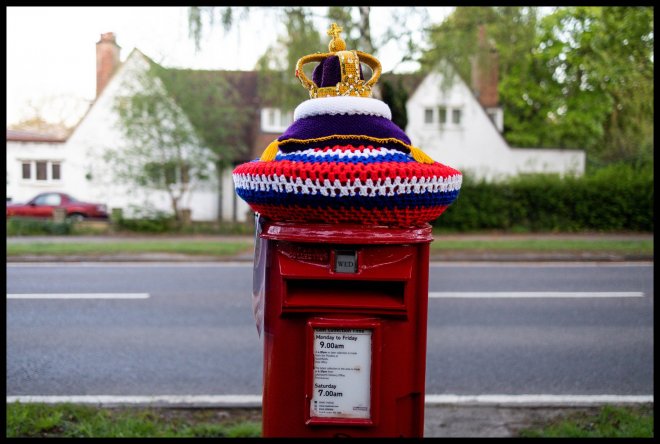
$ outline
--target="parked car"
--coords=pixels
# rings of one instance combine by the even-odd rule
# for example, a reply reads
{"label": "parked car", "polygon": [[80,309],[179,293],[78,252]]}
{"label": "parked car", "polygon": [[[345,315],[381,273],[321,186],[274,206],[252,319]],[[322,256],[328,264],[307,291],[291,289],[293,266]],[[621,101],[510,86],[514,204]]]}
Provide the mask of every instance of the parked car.
{"label": "parked car", "polygon": [[56,192],[47,192],[38,195],[25,204],[15,203],[7,203],[6,208],[6,218],[15,217],[52,218],[53,214],[55,208],[64,208],[66,211],[66,218],[70,220],[77,221],[83,220],[88,218],[99,219],[108,219],[107,207],[103,204],[83,202],[76,199],[68,194]]}

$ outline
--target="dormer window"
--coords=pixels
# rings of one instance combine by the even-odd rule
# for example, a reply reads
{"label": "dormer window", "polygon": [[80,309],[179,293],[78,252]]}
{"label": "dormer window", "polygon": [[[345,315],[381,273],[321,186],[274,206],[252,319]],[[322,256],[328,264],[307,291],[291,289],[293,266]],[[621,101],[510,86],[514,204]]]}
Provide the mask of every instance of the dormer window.
{"label": "dormer window", "polygon": [[460,129],[462,126],[462,106],[441,105],[433,108],[429,107],[424,108],[424,123],[429,129],[435,126],[438,126],[443,129]]}
{"label": "dormer window", "polygon": [[439,123],[442,125],[446,123],[447,121],[447,111],[446,107],[440,107],[438,108],[439,118]]}
{"label": "dormer window", "polygon": [[293,115],[292,111],[287,111],[277,108],[263,108],[261,111],[261,130],[264,132],[281,132],[286,130],[293,120]]}
{"label": "dormer window", "polygon": [[461,121],[462,113],[460,109],[453,109],[452,112],[452,123],[456,125],[460,125]]}
{"label": "dormer window", "polygon": [[425,108],[424,117],[424,123],[427,124],[432,124],[433,122],[434,115],[433,114],[433,109],[431,108]]}

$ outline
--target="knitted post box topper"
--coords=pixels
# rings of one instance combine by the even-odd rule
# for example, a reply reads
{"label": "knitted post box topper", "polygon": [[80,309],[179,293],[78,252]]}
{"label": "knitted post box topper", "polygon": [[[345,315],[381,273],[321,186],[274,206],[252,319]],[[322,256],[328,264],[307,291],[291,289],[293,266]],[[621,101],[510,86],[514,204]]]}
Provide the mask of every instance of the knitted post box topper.
{"label": "knitted post box topper", "polygon": [[[260,159],[239,165],[233,172],[236,192],[256,212],[275,221],[322,223],[349,223],[406,227],[418,225],[434,220],[458,197],[462,178],[460,171],[434,161],[418,148],[412,146],[408,137],[391,119],[391,112],[387,104],[371,97],[371,89],[381,75],[381,63],[371,55],[358,51],[346,51],[344,42],[339,36],[340,29],[334,23],[328,32],[333,38],[329,45],[330,52],[307,55],[298,61],[295,74],[310,93],[310,99],[300,104],[294,111],[294,121],[284,133],[267,147]],[[301,67],[309,62],[320,62],[313,72],[311,81],[305,75]],[[367,64],[373,71],[372,78],[365,82],[360,62]]]}

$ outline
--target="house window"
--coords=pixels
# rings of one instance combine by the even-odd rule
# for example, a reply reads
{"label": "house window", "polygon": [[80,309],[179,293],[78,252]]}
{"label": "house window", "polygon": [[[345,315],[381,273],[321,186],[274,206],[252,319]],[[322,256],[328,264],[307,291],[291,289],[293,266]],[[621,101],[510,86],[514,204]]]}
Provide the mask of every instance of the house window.
{"label": "house window", "polygon": [[37,161],[36,164],[36,180],[39,181],[45,181],[48,179],[47,176],[47,162],[43,161]]}
{"label": "house window", "polygon": [[460,109],[456,109],[452,110],[452,123],[458,125],[461,123],[461,114],[462,114]]}
{"label": "house window", "polygon": [[51,166],[51,176],[52,180],[60,180],[60,164],[58,163],[52,163]]}
{"label": "house window", "polygon": [[281,132],[286,130],[293,120],[293,115],[292,111],[287,111],[277,108],[263,108],[261,114],[261,129],[265,132]]}
{"label": "house window", "polygon": [[22,180],[31,182],[44,183],[57,182],[61,181],[61,162],[58,161],[42,160],[21,161],[21,176]]}
{"label": "house window", "polygon": [[439,118],[439,123],[441,124],[445,124],[447,121],[447,111],[446,107],[440,107],[438,108]]}
{"label": "house window", "polygon": [[432,124],[433,122],[433,109],[431,108],[427,108],[425,109],[424,118],[424,122],[427,124]]}

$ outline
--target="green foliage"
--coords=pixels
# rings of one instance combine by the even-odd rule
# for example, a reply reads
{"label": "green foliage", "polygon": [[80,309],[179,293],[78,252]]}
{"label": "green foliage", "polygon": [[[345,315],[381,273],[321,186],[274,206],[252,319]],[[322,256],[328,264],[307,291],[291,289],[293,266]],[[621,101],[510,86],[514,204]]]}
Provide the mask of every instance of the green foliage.
{"label": "green foliage", "polygon": [[[288,33],[279,37],[275,45],[271,45],[265,53],[258,59],[257,66],[259,74],[259,82],[258,89],[260,97],[267,103],[274,104],[283,109],[293,109],[303,101],[309,98],[308,91],[301,86],[300,82],[294,75],[298,59],[302,56],[320,51],[322,47],[320,34],[314,29],[310,9],[299,7],[286,7],[283,18]],[[303,68],[308,78],[312,78],[312,71],[313,67],[308,64]]]}
{"label": "green foliage", "polygon": [[246,143],[245,125],[254,119],[257,111],[253,103],[248,103],[241,94],[243,89],[241,82],[242,77],[239,72],[227,71],[223,72],[198,70],[166,69],[154,63],[151,68],[154,75],[161,80],[168,94],[181,109],[192,126],[192,134],[200,144],[214,154],[214,160],[223,167],[229,165],[236,159],[246,158],[250,148]]}
{"label": "green foliage", "polygon": [[88,406],[69,404],[54,405],[38,404],[22,404],[17,402],[7,405],[6,437],[158,437],[261,437],[261,424],[247,421],[237,422],[229,420],[221,421],[203,418],[195,413],[178,414],[155,409],[104,409]]}
{"label": "green foliage", "polygon": [[644,406],[638,407],[617,407],[608,405],[601,408],[596,415],[583,413],[575,414],[556,423],[548,425],[539,429],[527,429],[520,432],[521,437],[538,437],[559,438],[563,437],[592,438],[600,437],[607,438],[652,438],[654,434],[654,421],[652,408]]}
{"label": "green foliage", "polygon": [[11,217],[13,218],[7,220],[6,229],[6,236],[13,236],[47,235],[67,235],[72,233],[74,223],[70,221],[56,222],[52,220],[46,219]]}
{"label": "green foliage", "polygon": [[117,222],[116,227],[118,231],[126,231],[142,233],[165,233],[171,231],[175,225],[175,220],[169,216],[167,217],[145,219],[141,218],[137,219],[125,219],[123,218]]}
{"label": "green foliage", "polygon": [[[222,7],[207,6],[203,7],[188,7],[188,21],[189,37],[194,41],[196,50],[200,49],[201,45],[203,26],[203,15],[207,18],[210,26],[213,27],[217,18],[218,18],[226,33],[231,28],[232,24],[245,19],[249,13],[251,7]],[[216,12],[219,17],[216,17]]]}
{"label": "green foliage", "polygon": [[540,19],[537,7],[458,7],[446,21],[432,28],[429,33],[431,48],[422,59],[425,68],[439,67],[446,74],[445,82],[451,82],[453,71],[470,83],[474,61],[487,67],[489,62],[485,48],[477,44],[477,31],[483,24],[487,36],[499,55],[499,94],[504,113],[504,137],[513,146],[559,147],[585,149],[590,166],[601,166],[622,160],[637,166],[652,163],[653,144],[653,7],[560,7]]}
{"label": "green foliage", "polygon": [[566,177],[562,179],[552,175],[528,175],[497,183],[475,182],[466,176],[458,198],[433,224],[445,230],[468,231],[483,230],[576,232],[581,231],[654,231],[653,193],[653,173],[651,168],[636,170],[625,164],[608,166],[584,177]]}
{"label": "green foliage", "polygon": [[130,206],[130,212],[132,217],[128,218],[122,217],[115,221],[115,229],[119,231],[126,231],[142,233],[166,233],[174,230],[178,230],[178,226],[175,219],[172,215],[162,211],[156,210],[150,207],[144,207]]}
{"label": "green foliage", "polygon": [[406,106],[408,95],[402,84],[401,78],[397,76],[397,83],[393,85],[390,81],[383,79],[381,82],[381,95],[382,101],[388,105],[392,114],[392,121],[400,128],[405,130],[408,122]]}
{"label": "green foliage", "polygon": [[134,78],[125,81],[122,86],[125,95],[118,96],[114,104],[114,109],[118,116],[118,126],[124,137],[126,144],[105,149],[103,160],[112,173],[114,180],[133,186],[166,192],[170,199],[175,218],[179,219],[179,203],[191,190],[197,184],[208,180],[211,169],[216,159],[212,151],[206,147],[187,117],[165,88],[159,75],[163,73],[162,68],[151,62],[148,71],[135,73]]}

